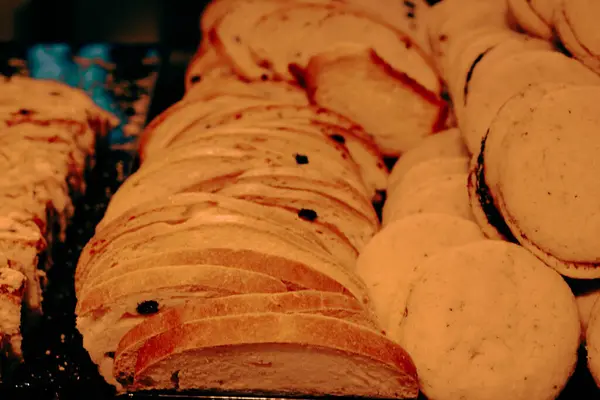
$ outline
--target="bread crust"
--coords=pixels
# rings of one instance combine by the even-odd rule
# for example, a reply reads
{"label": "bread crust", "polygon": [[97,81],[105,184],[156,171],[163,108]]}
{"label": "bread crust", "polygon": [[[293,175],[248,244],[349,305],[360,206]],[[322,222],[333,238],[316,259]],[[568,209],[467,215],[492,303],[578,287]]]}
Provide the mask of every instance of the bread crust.
{"label": "bread crust", "polygon": [[145,376],[154,365],[175,355],[188,351],[215,348],[226,346],[234,352],[238,345],[277,343],[303,348],[326,349],[339,351],[344,354],[365,357],[375,364],[397,371],[398,382],[398,390],[409,393],[409,397],[416,397],[418,393],[415,369],[410,357],[402,348],[374,331],[338,319],[320,316],[295,314],[289,315],[278,313],[262,313],[256,314],[208,319],[185,324],[148,339],[139,352],[136,367],[134,387],[142,388]]}

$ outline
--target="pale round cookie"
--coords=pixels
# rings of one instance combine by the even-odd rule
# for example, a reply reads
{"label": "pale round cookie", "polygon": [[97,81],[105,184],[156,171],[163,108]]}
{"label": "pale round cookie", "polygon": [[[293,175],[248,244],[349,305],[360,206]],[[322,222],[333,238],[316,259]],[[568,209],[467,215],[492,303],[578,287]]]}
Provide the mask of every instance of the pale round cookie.
{"label": "pale round cookie", "polygon": [[498,201],[498,206],[507,224],[520,243],[562,274],[575,278],[593,279],[600,276],[600,247],[597,239],[600,235],[599,187],[600,166],[598,155],[600,151],[600,104],[597,100],[600,96],[600,86],[573,86],[560,90],[550,91],[530,106],[529,116],[503,138],[496,166],[496,187],[491,190]]}
{"label": "pale round cookie", "polygon": [[388,179],[388,189],[397,186],[411,168],[422,162],[438,158],[447,158],[468,156],[468,152],[461,137],[460,131],[456,128],[452,128],[429,136],[424,139],[415,147],[403,154],[393,167]]}
{"label": "pale round cookie", "polygon": [[582,329],[582,340],[585,340],[585,338],[594,306],[597,301],[600,297],[600,289],[597,289],[580,294],[576,296],[576,300],[579,314],[580,321]]}
{"label": "pale round cookie", "polygon": [[526,51],[510,54],[495,54],[498,49],[493,49],[480,63],[477,71],[472,77],[469,88],[469,96],[464,115],[462,130],[467,146],[473,153],[480,148],[482,140],[502,105],[513,96],[533,84],[544,83],[563,83],[600,85],[600,77],[577,61],[553,50],[546,50]]}
{"label": "pale round cookie", "polygon": [[382,222],[384,227],[396,220],[404,218],[410,215],[424,213],[439,213],[456,216],[467,220],[474,221],[469,201],[467,186],[468,173],[458,173],[456,174],[449,174],[433,178],[425,185],[420,186],[406,192],[406,195],[394,202],[387,201],[384,205],[383,213],[384,217]]}
{"label": "pale round cookie", "polygon": [[356,271],[366,284],[377,316],[382,326],[387,330],[387,322],[391,319],[398,322],[403,316],[410,285],[420,263],[427,258],[444,249],[484,239],[483,235],[476,224],[457,217],[441,214],[417,214],[392,223],[375,235],[359,255],[356,266]]}
{"label": "pale round cookie", "polygon": [[424,184],[432,178],[451,173],[463,173],[468,171],[469,158],[466,156],[458,157],[442,157],[424,161],[413,166],[405,175],[404,179],[392,186],[388,186],[387,193],[388,199],[397,192],[402,192],[409,188]]}
{"label": "pale round cookie", "polygon": [[586,337],[587,359],[588,367],[597,385],[600,387],[600,301],[596,301],[591,312],[586,333]]}
{"label": "pale round cookie", "polygon": [[439,400],[474,399],[499,400],[551,400],[556,398],[573,372],[577,359],[580,329],[575,299],[568,285],[560,276],[520,246],[504,242],[486,240],[443,251],[427,259],[420,267],[421,274],[414,284],[408,299],[408,315],[403,319],[397,340],[411,355],[417,368],[422,392],[429,398]]}

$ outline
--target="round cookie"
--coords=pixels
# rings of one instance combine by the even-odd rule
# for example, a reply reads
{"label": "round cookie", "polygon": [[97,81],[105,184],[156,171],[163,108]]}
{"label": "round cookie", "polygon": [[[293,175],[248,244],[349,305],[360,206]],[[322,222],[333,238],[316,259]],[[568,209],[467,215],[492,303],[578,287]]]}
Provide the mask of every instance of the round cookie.
{"label": "round cookie", "polygon": [[582,340],[585,341],[585,338],[594,306],[597,301],[600,297],[600,290],[595,290],[589,291],[576,296],[576,300],[579,314],[580,321],[582,329]]}
{"label": "round cookie", "polygon": [[588,367],[597,385],[600,387],[600,301],[596,301],[592,309],[586,333],[586,337],[587,359]]}
{"label": "round cookie", "polygon": [[416,273],[418,265],[427,258],[446,248],[457,246],[484,239],[480,229],[473,223],[457,217],[443,214],[418,214],[393,222],[374,236],[361,252],[358,258],[356,266],[356,272],[367,285],[372,303],[379,320],[385,330],[388,326],[388,321],[394,321],[396,326],[403,316],[410,286]]}
{"label": "round cookie", "polygon": [[575,299],[569,287],[561,277],[520,246],[504,242],[485,240],[441,252],[427,259],[420,268],[421,274],[413,286],[408,301],[408,314],[403,320],[396,339],[411,355],[417,367],[422,392],[429,398],[438,400],[471,399],[504,400],[555,399],[567,382],[576,365],[580,331]]}
{"label": "round cookie", "polygon": [[429,136],[422,140],[419,145],[403,154],[393,167],[388,179],[388,190],[399,185],[408,171],[418,164],[422,162],[439,158],[448,158],[468,156],[467,150],[461,137],[460,131],[456,128],[452,128]]}
{"label": "round cookie", "polygon": [[600,137],[597,133],[600,128],[600,105],[596,100],[600,95],[600,86],[574,86],[559,90],[550,91],[535,103],[531,104],[528,116],[521,125],[503,138],[496,165],[496,186],[493,190],[498,201],[498,206],[507,224],[520,243],[562,274],[575,278],[593,279],[600,276],[600,248],[596,239],[600,233],[600,215],[598,209],[600,190],[597,184],[597,178],[600,174],[600,165],[597,161],[597,155],[600,151]]}
{"label": "round cookie", "polygon": [[600,2],[593,0],[557,0],[561,2],[555,15],[555,23],[556,29],[564,46],[572,53],[574,57],[596,72],[600,74],[600,35],[598,32],[596,21],[600,11]]}
{"label": "round cookie", "polygon": [[403,179],[395,185],[389,186],[387,190],[388,196],[388,200],[397,193],[400,193],[409,188],[424,184],[432,178],[451,173],[462,173],[468,171],[469,158],[465,156],[459,157],[442,157],[429,160],[418,163],[408,171]]}
{"label": "round cookie", "polygon": [[474,221],[469,201],[467,189],[468,173],[460,173],[456,174],[449,174],[431,179],[426,185],[422,185],[406,192],[407,194],[393,203],[388,201],[384,205],[384,212],[383,227],[394,221],[414,214],[425,213],[439,213],[456,216],[464,219]]}
{"label": "round cookie", "polygon": [[600,84],[600,77],[575,60],[555,51],[526,51],[507,55],[500,52],[496,55],[498,48],[492,50],[480,63],[470,82],[469,95],[464,114],[462,130],[467,146],[474,153],[479,150],[482,140],[490,126],[492,121],[503,104],[514,95],[522,91],[532,84],[545,83]]}

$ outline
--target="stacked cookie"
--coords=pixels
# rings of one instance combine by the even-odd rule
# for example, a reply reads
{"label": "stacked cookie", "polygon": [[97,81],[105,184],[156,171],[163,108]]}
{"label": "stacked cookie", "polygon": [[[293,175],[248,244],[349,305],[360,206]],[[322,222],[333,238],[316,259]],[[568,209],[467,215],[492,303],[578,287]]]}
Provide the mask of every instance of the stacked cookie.
{"label": "stacked cookie", "polygon": [[[599,248],[594,243],[598,230],[595,176],[600,172],[596,167],[598,112],[594,99],[600,94],[600,77],[592,70],[595,66],[574,52],[574,59],[564,55],[545,40],[535,39],[496,27],[482,26],[462,31],[453,38],[445,55],[446,59],[455,61],[447,64],[446,77],[462,135],[473,157],[469,177],[469,196],[474,217],[487,237],[518,243],[545,264],[566,277],[590,280],[598,277]],[[568,15],[569,12],[558,12],[560,7],[580,7],[579,2],[531,2],[527,4],[515,1],[508,4],[512,14],[522,26],[526,26],[524,10],[539,15]],[[595,311],[591,311],[594,295],[588,294],[579,301],[582,325],[587,331],[588,348],[595,349]],[[589,354],[591,371],[597,375],[597,357],[593,349]],[[581,26],[591,22],[591,12],[585,16],[578,14]]]}
{"label": "stacked cookie", "polygon": [[63,240],[67,223],[74,211],[72,197],[81,195],[85,189],[83,174],[94,153],[96,136],[106,133],[108,127],[116,122],[114,117],[97,108],[85,93],[56,82],[37,80],[14,76],[0,81],[0,168],[3,172],[0,182],[0,302],[2,313],[0,332],[2,339],[3,355],[20,356],[21,304],[25,303],[27,314],[37,314],[41,313],[41,304],[44,270],[50,266],[49,247],[54,240]]}
{"label": "stacked cookie", "polygon": [[600,73],[600,38],[597,32],[594,16],[597,16],[600,11],[600,4],[592,0],[539,0],[535,1],[515,0],[509,0],[508,2],[511,13],[521,28],[530,34],[548,40],[557,40],[577,59],[594,71]]}

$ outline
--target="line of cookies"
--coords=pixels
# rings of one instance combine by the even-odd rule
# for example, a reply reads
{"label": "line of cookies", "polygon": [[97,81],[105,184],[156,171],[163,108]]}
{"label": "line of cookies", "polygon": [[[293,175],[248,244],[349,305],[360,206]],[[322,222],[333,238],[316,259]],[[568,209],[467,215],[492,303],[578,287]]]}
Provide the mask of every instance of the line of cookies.
{"label": "line of cookies", "polygon": [[[589,370],[600,383],[598,322],[600,310],[596,292],[580,292],[576,281],[598,279],[599,248],[595,242],[600,225],[597,215],[598,203],[596,192],[599,112],[596,99],[600,96],[600,76],[579,60],[565,55],[550,41],[517,33],[511,4],[493,1],[445,0],[429,9],[427,30],[438,70],[446,82],[458,127],[427,139],[401,157],[391,174],[383,217],[383,230],[375,236],[359,257],[357,270],[367,285],[377,313],[391,339],[397,340],[414,358],[423,392],[431,399],[476,398],[557,398],[575,368],[580,340],[587,340]],[[591,22],[593,13],[581,17],[581,27]],[[568,280],[578,296],[577,300],[561,275]]]}

